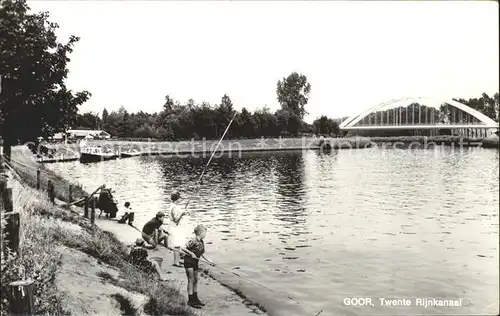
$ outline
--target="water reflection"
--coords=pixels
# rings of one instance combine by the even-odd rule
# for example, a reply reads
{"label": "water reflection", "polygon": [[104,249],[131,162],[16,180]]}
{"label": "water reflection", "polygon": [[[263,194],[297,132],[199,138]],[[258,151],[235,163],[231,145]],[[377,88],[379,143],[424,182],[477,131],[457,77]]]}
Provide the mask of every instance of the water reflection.
{"label": "water reflection", "polygon": [[[190,209],[194,210],[191,221],[204,223],[209,229],[210,252],[223,267],[239,267],[238,273],[274,289],[278,289],[324,310],[322,315],[363,314],[362,310],[348,309],[338,301],[343,294],[368,295],[385,295],[393,297],[439,295],[462,296],[475,303],[468,309],[464,308],[463,313],[479,314],[498,296],[498,230],[499,150],[474,150],[462,152],[456,149],[414,150],[372,148],[364,150],[343,150],[320,154],[315,152],[248,153],[240,157],[216,157],[207,169],[202,186],[196,183],[209,158],[187,159],[165,158],[132,158],[98,164],[60,164],[48,165],[66,177],[77,179],[89,192],[103,182],[114,188],[119,199],[130,199],[138,215],[136,219],[138,227],[159,210],[167,209],[172,188],[180,190],[185,201],[191,197]],[[429,311],[415,308],[401,314],[424,314]],[[386,315],[388,310],[373,310]],[[437,311],[452,314],[457,310]]]}
{"label": "water reflection", "polygon": [[304,206],[304,198],[305,194],[304,181],[304,163],[303,154],[300,152],[295,152],[277,157],[276,167],[276,171],[278,175],[278,182],[277,193],[279,194],[278,201],[278,205],[275,216],[280,220],[286,222],[291,225],[295,225],[306,221],[306,210]]}

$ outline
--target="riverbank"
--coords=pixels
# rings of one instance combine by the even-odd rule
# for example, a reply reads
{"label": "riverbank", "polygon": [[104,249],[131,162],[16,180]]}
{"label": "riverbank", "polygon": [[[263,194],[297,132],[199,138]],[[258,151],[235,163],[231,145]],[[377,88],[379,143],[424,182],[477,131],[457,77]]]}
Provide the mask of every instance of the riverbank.
{"label": "riverbank", "polygon": [[[183,158],[192,157],[196,158],[200,157],[209,158],[219,142],[218,140],[196,140],[169,142],[147,141],[107,140],[86,140],[87,146],[100,146],[119,155],[123,152],[134,150],[140,152],[139,156],[175,156]],[[325,138],[326,143],[330,145],[332,150],[349,149],[364,149],[378,146],[411,147],[451,146],[458,147],[482,147],[482,138],[467,138],[456,136],[401,136],[399,137],[375,137]],[[247,152],[286,151],[325,150],[319,143],[319,139],[314,137],[306,137],[302,138],[272,138],[229,140],[222,140],[216,152],[217,156],[223,155],[234,156]],[[79,159],[79,144],[52,144],[49,146],[57,152],[52,158],[39,159],[38,162],[43,163],[66,162],[74,161]]]}
{"label": "riverbank", "polygon": [[[283,316],[298,316],[313,313],[313,311],[307,311],[283,294],[283,296],[272,292],[246,279],[238,276],[237,271],[232,271],[219,266],[211,267],[201,260],[200,267],[203,272],[199,287],[200,296],[211,310],[218,311],[219,313],[223,311],[223,315],[244,315],[245,310],[241,310],[241,305],[228,305],[228,302],[240,302],[249,308],[256,314],[262,314],[264,310],[270,315]],[[108,220],[96,220],[96,224],[105,231],[111,232],[121,241],[126,244],[132,244],[136,238],[141,237],[138,231],[128,225]],[[157,250],[150,251],[151,256],[164,258],[164,268],[170,272],[169,277],[179,282],[181,293],[185,294],[186,279],[184,269],[171,266],[173,255],[170,250],[159,246]],[[207,257],[213,260],[217,259],[210,256],[210,249],[211,245],[209,233],[208,231],[207,240]]]}
{"label": "riverbank", "polygon": [[387,137],[370,137],[370,142],[377,144],[398,143],[398,142],[407,144],[412,143],[418,144],[419,143],[423,145],[426,144],[434,144],[438,146],[442,145],[449,146],[453,145],[458,146],[480,146],[481,144],[482,138],[471,138],[456,136],[450,136],[444,135],[442,136],[434,136],[430,137],[426,136],[409,136]]}
{"label": "riverbank", "polygon": [[[185,299],[174,280],[160,281],[156,276],[147,274],[129,264],[127,259],[129,250],[110,233],[102,230],[67,209],[51,204],[44,193],[25,186],[20,179],[13,179],[14,174],[10,174],[8,184],[12,188],[14,211],[20,213],[20,256],[2,257],[2,293],[8,293],[8,283],[22,279],[32,279],[35,283],[33,294],[34,298],[34,314],[65,315],[86,313],[97,314],[157,315],[186,315],[190,316],[213,315],[208,311],[198,311],[186,306]],[[8,314],[8,300],[3,296],[1,308],[2,314]],[[6,225],[2,219],[2,233]]]}
{"label": "riverbank", "polygon": [[[135,150],[140,152],[142,156],[155,156],[200,157],[210,157],[220,140],[199,140],[168,142],[156,142],[152,141],[146,142],[114,140],[86,140],[87,146],[100,146],[105,148],[110,151],[115,152],[118,157],[120,153]],[[222,140],[217,149],[216,155],[238,155],[244,152],[287,151],[308,150],[322,150],[318,138],[307,137],[309,138],[272,138],[229,140]],[[45,163],[56,162],[73,161],[78,159],[80,149],[79,144],[51,144],[49,147],[57,152],[52,159],[44,159],[39,162]],[[369,148],[371,144],[368,138],[358,137],[353,138],[336,138],[326,139],[333,149],[356,149]]]}
{"label": "riverbank", "polygon": [[[63,253],[71,258],[58,261],[54,266],[61,267],[60,262],[66,262],[64,270],[66,276],[79,273],[70,269],[70,262],[77,262],[71,256],[75,254],[74,250],[82,251],[93,258],[85,258],[90,271],[96,270],[96,263],[107,264],[109,269],[114,269],[118,277],[103,281],[103,288],[114,289],[118,286],[131,292],[128,305],[141,300],[140,295],[148,296],[147,304],[141,307],[146,314],[168,314],[165,310],[174,311],[174,315],[247,315],[264,314],[268,307],[258,303],[253,303],[256,296],[268,305],[273,301],[265,298],[270,294],[252,294],[252,300],[244,294],[244,282],[234,276],[230,278],[223,272],[210,271],[203,266],[205,272],[200,281],[200,297],[204,298],[207,304],[200,314],[185,306],[185,274],[183,269],[171,267],[169,263],[173,255],[165,249],[159,249],[149,254],[164,258],[163,271],[169,273],[169,286],[157,286],[158,280],[150,281],[139,271],[132,271],[130,267],[124,267],[127,252],[125,244],[129,244],[139,236],[138,232],[129,226],[106,220],[96,220],[97,227],[92,227],[88,221],[75,213],[83,214],[83,210],[73,207],[72,211],[48,204],[45,194],[16,183],[16,194],[23,194],[30,205],[38,205],[25,212],[26,203],[17,203],[22,211],[29,219],[23,222],[31,222],[39,216],[48,217],[43,219],[56,236],[49,236],[49,240],[56,240],[60,242],[51,247],[49,257],[61,259]],[[53,268],[54,273],[51,279],[59,279],[59,288],[65,288],[65,293],[59,293],[55,284],[50,285],[60,298],[60,314],[67,306],[74,311],[91,311],[89,304],[96,294],[81,295],[77,298],[75,293],[86,291],[74,289],[81,282],[63,281],[66,277],[56,277],[60,268]],[[16,171],[28,178],[33,177],[30,168],[35,166],[36,162],[31,162],[32,166],[26,159],[22,165],[17,163]],[[95,285],[95,272],[90,275],[79,275],[78,278],[84,278],[86,283]],[[62,182],[59,187],[69,186],[69,182],[53,174],[52,178]],[[271,315],[301,315],[304,313],[281,313],[277,312]],[[82,296],[88,298],[87,302],[78,303]],[[23,153],[18,147],[13,153],[13,157],[17,160],[15,152]],[[270,306],[270,310],[279,311],[283,309]],[[114,275],[108,271],[103,271],[102,275]],[[60,226],[61,220],[70,222]],[[101,310],[97,313],[108,313],[109,311]],[[219,279],[227,280],[223,283],[218,283]],[[46,169],[43,174],[51,174]],[[33,183],[34,179],[29,179],[28,183]],[[111,306],[109,302],[101,306]],[[132,308],[139,311],[138,306]],[[61,200],[58,204],[65,204]],[[123,297],[123,290],[119,293]],[[64,233],[60,232],[63,226]]]}

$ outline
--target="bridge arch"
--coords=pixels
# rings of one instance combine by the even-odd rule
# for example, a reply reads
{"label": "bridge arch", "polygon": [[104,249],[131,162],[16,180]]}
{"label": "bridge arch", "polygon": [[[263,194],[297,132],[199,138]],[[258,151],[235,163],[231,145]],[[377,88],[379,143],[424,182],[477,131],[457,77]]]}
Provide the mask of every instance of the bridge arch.
{"label": "bridge arch", "polygon": [[451,130],[490,129],[498,128],[498,123],[482,113],[462,103],[452,100],[438,100],[430,98],[417,97],[419,98],[403,98],[390,100],[366,109],[344,120],[340,125],[340,129],[345,131],[360,130],[441,130]]}

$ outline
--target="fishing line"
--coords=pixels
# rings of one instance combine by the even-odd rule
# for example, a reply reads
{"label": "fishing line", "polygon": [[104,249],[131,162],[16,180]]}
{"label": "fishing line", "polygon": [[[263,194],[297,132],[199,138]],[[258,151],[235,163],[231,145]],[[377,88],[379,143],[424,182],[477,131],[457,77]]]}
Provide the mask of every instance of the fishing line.
{"label": "fishing line", "polygon": [[[236,112],[226,128],[216,147],[213,151],[209,160],[202,171],[202,172],[198,180],[198,191],[199,189],[199,184],[200,186],[202,182],[201,182],[206,170],[210,163],[224,137],[229,129],[230,126],[235,118],[237,114]],[[191,199],[192,194],[186,203],[185,209],[186,208],[187,208],[189,203]]]}
{"label": "fishing line", "polygon": [[[308,311],[301,305],[308,305],[310,308],[315,309],[312,305],[306,304],[299,301],[290,296],[274,290],[261,284],[246,277],[242,276],[239,274],[226,268],[224,268],[217,264],[213,263],[213,266],[230,273],[249,282],[254,284],[267,290],[280,296],[284,297],[293,301],[294,302],[307,313]],[[201,260],[209,264],[212,263],[205,259]],[[316,316],[320,315],[323,311],[322,309]]]}
{"label": "fishing line", "polygon": [[[304,307],[305,303],[300,302],[292,297],[288,295],[278,292],[251,279],[243,276],[237,273],[226,268],[224,268],[217,264],[213,263],[213,266],[232,274],[251,283],[256,285],[269,291],[282,297],[289,299],[294,302],[302,309],[307,313],[308,312]],[[237,114],[236,112],[228,125],[217,145],[213,151],[198,180],[198,185],[202,184],[202,179],[221,142],[229,129]],[[14,162],[22,166],[24,166],[33,170],[39,170],[44,173],[48,174],[48,172],[42,169],[32,166],[27,165],[19,161],[11,159]],[[133,225],[129,225],[139,232],[142,233],[137,227]],[[315,316],[319,316],[324,310],[320,310]],[[185,209],[189,204],[191,198],[189,198],[186,204]],[[9,168],[15,171],[14,168],[7,163]],[[204,259],[202,260],[210,265],[210,262]],[[307,304],[309,307],[314,308],[312,305]]]}

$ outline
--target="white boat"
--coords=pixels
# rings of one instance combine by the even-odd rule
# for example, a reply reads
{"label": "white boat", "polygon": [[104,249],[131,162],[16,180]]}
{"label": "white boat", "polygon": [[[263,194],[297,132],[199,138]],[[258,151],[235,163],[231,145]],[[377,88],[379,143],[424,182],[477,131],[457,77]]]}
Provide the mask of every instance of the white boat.
{"label": "white boat", "polygon": [[129,157],[133,157],[142,155],[142,152],[139,151],[135,149],[131,150],[119,153],[121,158]]}
{"label": "white boat", "polygon": [[108,152],[104,150],[101,146],[82,146],[84,147],[80,147],[80,162],[94,162],[110,160],[118,158],[118,157],[119,156],[112,152]]}

